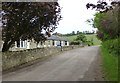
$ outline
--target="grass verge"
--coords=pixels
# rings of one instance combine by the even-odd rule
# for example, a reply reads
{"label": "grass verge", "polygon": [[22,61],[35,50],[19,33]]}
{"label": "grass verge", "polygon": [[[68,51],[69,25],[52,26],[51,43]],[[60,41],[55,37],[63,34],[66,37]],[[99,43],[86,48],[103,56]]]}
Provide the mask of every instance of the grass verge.
{"label": "grass verge", "polygon": [[102,67],[105,79],[105,80],[110,81],[118,81],[118,57],[112,54],[110,54],[108,50],[103,46],[101,46],[101,51],[102,55],[101,53],[102,57]]}

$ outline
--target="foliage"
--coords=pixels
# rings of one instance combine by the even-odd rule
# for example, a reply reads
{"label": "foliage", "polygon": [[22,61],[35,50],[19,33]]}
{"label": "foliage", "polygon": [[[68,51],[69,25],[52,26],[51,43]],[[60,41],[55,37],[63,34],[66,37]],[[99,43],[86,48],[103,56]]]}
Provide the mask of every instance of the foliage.
{"label": "foliage", "polygon": [[80,45],[81,44],[88,45],[89,46],[94,45],[93,40],[93,39],[92,37],[89,41],[87,38],[84,34],[81,34],[77,36],[75,40],[76,41],[78,41]]}
{"label": "foliage", "polygon": [[102,67],[105,79],[105,80],[114,81],[118,81],[118,76],[119,78],[118,73],[118,56],[113,56],[116,54],[110,54],[108,48],[107,50],[105,45],[104,47],[105,44],[101,46],[101,52],[102,58],[101,56],[102,60]]}
{"label": "foliage", "polygon": [[115,0],[111,2],[111,5],[107,5],[109,4],[103,0],[101,1],[99,0],[97,4],[96,5],[94,4],[89,3],[86,5],[87,9],[91,7],[93,8],[91,9],[96,9],[98,11],[95,15],[94,22],[93,20],[94,24],[93,24],[95,28],[98,28],[98,30],[97,34],[98,38],[102,40],[103,41],[101,49],[102,55],[102,60],[103,64],[102,65],[104,69],[105,77],[106,80],[113,81],[118,81],[118,59],[120,52],[120,47],[119,42],[120,44],[120,37],[119,39],[120,35],[120,2],[119,0]]}
{"label": "foliage", "polygon": [[92,34],[96,33],[95,32],[94,29],[92,32],[88,31],[82,31],[84,32],[77,31],[75,34],[75,31],[72,31],[72,33],[63,34],[63,36],[73,36],[74,35],[75,36],[81,34],[87,34],[85,35],[89,34],[87,35]]}
{"label": "foliage", "polygon": [[105,78],[106,80],[113,81],[117,81],[118,79],[118,66],[119,68],[118,62],[119,58],[118,60],[120,52],[120,43],[119,45],[120,41],[120,38],[116,38],[118,39],[113,39],[105,41],[102,43],[101,51],[102,53],[102,64],[104,72]]}
{"label": "foliage", "polygon": [[75,31],[72,31],[72,35],[75,35]]}
{"label": "foliage", "polygon": [[[104,0],[102,1],[99,0],[97,4],[94,4],[90,3],[86,4],[87,9],[91,7],[93,8],[91,9],[96,9],[98,12],[99,10],[99,12],[95,14],[95,19],[93,20],[94,24],[93,24],[95,28],[98,28],[98,33],[97,31],[98,38],[99,38],[103,41],[110,39],[112,39],[116,38],[120,36],[120,26],[119,28],[120,22],[119,24],[120,20],[120,16],[119,18],[120,12],[120,1],[111,1],[111,5],[110,5],[106,2]],[[87,20],[87,22],[90,22],[90,20]]]}
{"label": "foliage", "polygon": [[87,40],[86,36],[84,34],[80,34],[77,36],[76,37],[70,44],[73,45],[81,45],[79,44],[83,45],[88,45],[89,46],[93,45],[93,37],[91,40]]}
{"label": "foliage", "polygon": [[88,39],[87,42],[88,47],[89,46],[94,45],[93,41],[93,37],[90,41]]}
{"label": "foliage", "polygon": [[[120,16],[119,18],[120,12],[120,1],[112,1],[111,3],[111,8],[113,9],[109,9],[110,7],[106,2],[98,2],[98,4],[96,5],[95,6],[96,9],[96,6],[99,12],[98,11],[95,15],[94,21],[93,19],[94,25],[97,29],[98,27],[98,31],[97,34],[98,38],[102,40],[103,42],[103,46],[107,48],[105,49],[108,49],[110,53],[112,53],[116,55],[120,54],[120,52],[118,51],[120,47],[118,44],[120,43],[120,37],[119,39],[120,35],[120,26],[119,28],[120,22]],[[89,4],[89,3],[86,5],[89,9],[92,5],[93,8],[93,4]],[[99,5],[100,6],[99,8],[97,7]]]}
{"label": "foliage", "polygon": [[110,10],[114,9],[115,6],[120,6],[120,1],[118,0],[115,1],[115,0],[111,2],[111,5],[109,5],[106,1],[102,0],[101,2],[100,0],[97,2],[97,4],[88,3],[87,2],[86,7],[88,10],[91,6],[93,10],[94,9],[96,9],[96,10],[101,12],[99,13],[104,13],[109,11]]}
{"label": "foliage", "polygon": [[87,40],[85,35],[81,34],[80,34],[69,44],[74,45],[79,45],[85,43],[86,43]]}
{"label": "foliage", "polygon": [[78,41],[74,41],[70,42],[70,45],[80,45],[80,42]]}
{"label": "foliage", "polygon": [[84,44],[87,40],[85,35],[81,34],[80,35],[79,34],[75,40],[77,41],[84,42]]}
{"label": "foliage", "polygon": [[2,19],[3,23],[2,30],[2,34],[3,40],[4,42],[2,51],[4,52],[7,51],[14,42],[20,39],[34,39],[36,42],[43,41],[46,39],[45,34],[44,35],[43,30],[46,34],[46,35],[50,36],[50,32],[53,32],[57,27],[57,25],[60,19],[61,19],[60,10],[61,10],[59,5],[58,2],[3,2],[2,5],[2,10],[0,14],[2,14]]}
{"label": "foliage", "polygon": [[[88,34],[90,35],[85,35],[87,39],[87,41],[89,41],[93,40],[93,45],[100,45],[101,43],[100,39],[99,41],[98,38],[97,39],[96,34]],[[76,39],[78,35],[73,35],[71,36],[63,36],[66,38],[71,42],[75,40]]]}
{"label": "foliage", "polygon": [[105,41],[102,45],[108,50],[110,54],[119,55],[120,53],[120,43],[119,45],[120,41],[120,37],[119,39],[114,39]]}
{"label": "foliage", "polygon": [[118,11],[119,9],[117,6],[116,8],[105,13],[96,13],[95,17],[94,22],[95,27],[98,28],[98,33],[97,31],[98,36],[101,40],[105,40],[117,38],[120,34],[119,31],[120,31],[120,27],[117,25],[119,24],[118,17],[118,13],[119,15]]}
{"label": "foliage", "polygon": [[76,34],[80,34],[80,32],[78,30]]}

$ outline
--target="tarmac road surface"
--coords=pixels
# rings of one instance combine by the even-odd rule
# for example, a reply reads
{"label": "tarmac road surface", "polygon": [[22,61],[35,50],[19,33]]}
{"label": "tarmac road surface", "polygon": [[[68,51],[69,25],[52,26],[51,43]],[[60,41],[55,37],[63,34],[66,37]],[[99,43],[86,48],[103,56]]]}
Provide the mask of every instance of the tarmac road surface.
{"label": "tarmac road surface", "polygon": [[56,56],[50,57],[50,59],[36,64],[33,66],[28,67],[24,69],[20,70],[7,74],[3,75],[3,81],[79,81],[84,78],[85,74],[88,70],[91,65],[91,64],[94,60],[96,56],[99,56],[99,46],[93,46],[89,47],[79,48],[64,52]]}

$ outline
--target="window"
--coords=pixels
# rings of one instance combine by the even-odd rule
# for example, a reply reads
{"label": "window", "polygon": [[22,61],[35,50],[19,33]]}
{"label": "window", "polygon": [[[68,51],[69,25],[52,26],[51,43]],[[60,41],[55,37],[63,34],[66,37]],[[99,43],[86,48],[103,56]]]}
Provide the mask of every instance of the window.
{"label": "window", "polygon": [[60,47],[61,45],[61,40],[60,42]]}
{"label": "window", "polygon": [[17,47],[20,47],[20,41],[17,41]]}
{"label": "window", "polygon": [[17,40],[19,41],[16,41],[18,49],[19,48],[26,48],[27,46],[27,42],[21,40]]}
{"label": "window", "polygon": [[53,39],[53,43],[52,43],[54,47],[55,44]]}
{"label": "window", "polygon": [[41,45],[43,45],[43,42],[41,42]]}
{"label": "window", "polygon": [[21,41],[21,47],[25,47],[23,45],[24,41]]}
{"label": "window", "polygon": [[65,41],[65,45],[67,45],[67,41]]}

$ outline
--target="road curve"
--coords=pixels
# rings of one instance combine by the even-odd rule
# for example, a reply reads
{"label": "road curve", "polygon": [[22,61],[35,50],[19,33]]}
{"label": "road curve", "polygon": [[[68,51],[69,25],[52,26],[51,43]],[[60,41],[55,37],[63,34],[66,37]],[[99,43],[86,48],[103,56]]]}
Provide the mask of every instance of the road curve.
{"label": "road curve", "polygon": [[64,52],[45,61],[41,64],[41,62],[34,65],[24,69],[25,70],[20,70],[7,74],[3,75],[3,81],[80,81],[78,80],[84,78],[85,72],[87,72],[91,64],[94,60],[97,55],[98,57],[99,46],[90,46],[92,47],[87,47],[74,49],[69,51]]}

